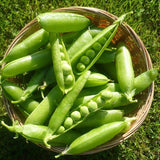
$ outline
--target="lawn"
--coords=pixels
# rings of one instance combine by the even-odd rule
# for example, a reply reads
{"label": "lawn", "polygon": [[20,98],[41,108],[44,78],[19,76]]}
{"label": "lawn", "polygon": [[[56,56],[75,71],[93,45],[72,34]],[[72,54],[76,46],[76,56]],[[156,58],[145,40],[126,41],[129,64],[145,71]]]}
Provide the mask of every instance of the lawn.
{"label": "lawn", "polygon": [[[150,54],[154,68],[159,68],[160,62],[160,1],[156,0],[87,0],[48,0],[42,1],[34,0],[30,1],[24,0],[0,0],[0,56],[2,57],[9,45],[13,39],[22,28],[26,24],[36,16],[40,13],[52,10],[58,8],[72,6],[83,6],[94,7],[102,9],[107,11],[117,16],[132,10],[135,13],[127,19],[127,23],[133,28],[143,41],[145,46]],[[61,160],[71,160],[69,159],[79,160],[83,159],[90,160],[139,160],[156,160],[160,159],[160,89],[160,78],[159,76],[155,82],[155,93],[153,101],[151,108],[147,117],[142,125],[135,134],[125,141],[117,146],[113,148],[106,151],[101,152],[94,155],[80,156],[67,156],[59,158]],[[7,131],[4,127],[0,126],[0,160],[35,160],[39,159],[44,160],[53,160],[55,153],[45,150],[29,142],[26,142],[24,138],[20,137],[17,139],[12,139],[15,135]],[[0,103],[0,121],[3,120],[7,123],[12,124],[8,116],[1,100]]]}

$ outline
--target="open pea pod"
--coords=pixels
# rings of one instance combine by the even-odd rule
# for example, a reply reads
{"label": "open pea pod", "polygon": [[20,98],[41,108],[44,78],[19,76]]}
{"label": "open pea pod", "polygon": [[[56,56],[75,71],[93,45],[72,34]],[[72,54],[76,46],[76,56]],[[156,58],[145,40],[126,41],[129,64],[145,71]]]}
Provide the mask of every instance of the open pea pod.
{"label": "open pea pod", "polygon": [[116,33],[117,30],[119,25],[121,24],[125,17],[128,13],[124,15],[123,15],[117,19],[114,23],[103,30],[99,33],[87,44],[80,50],[71,58],[71,62],[73,69],[74,73],[78,75],[82,74],[85,71],[90,69],[96,62],[102,54],[103,52],[110,43]]}
{"label": "open pea pod", "polygon": [[50,39],[52,55],[53,65],[55,75],[57,83],[59,87],[62,91],[65,94],[71,90],[75,82],[75,79],[74,74],[73,74],[71,65],[70,60],[67,53],[66,49],[61,36],[57,33],[50,32]]}

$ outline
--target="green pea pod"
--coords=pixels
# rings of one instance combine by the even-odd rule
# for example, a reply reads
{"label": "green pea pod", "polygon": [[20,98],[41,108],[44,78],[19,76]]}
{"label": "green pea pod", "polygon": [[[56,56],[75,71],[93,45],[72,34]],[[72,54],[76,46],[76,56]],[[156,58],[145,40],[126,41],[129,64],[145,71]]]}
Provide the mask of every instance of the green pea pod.
{"label": "green pea pod", "polygon": [[37,31],[29,36],[21,42],[14,47],[9,53],[9,54],[0,61],[0,64],[12,61],[19,58],[23,57],[29,54],[33,53],[42,46],[47,44],[49,40],[49,33],[43,29],[41,29]]}
{"label": "green pea pod", "polygon": [[42,125],[49,119],[56,107],[58,103],[59,103],[63,96],[63,94],[59,88],[58,86],[55,86],[48,94],[40,103],[36,108],[28,117],[25,122],[25,124],[31,124]]}
{"label": "green pea pod", "polygon": [[73,105],[73,104],[79,93],[81,91],[85,84],[90,74],[90,71],[87,72],[86,72],[81,76],[79,77],[74,86],[72,90],[63,98],[61,102],[57,107],[55,111],[51,117],[49,121],[48,127],[52,130],[52,134],[55,133],[60,126],[64,120],[69,111]]}
{"label": "green pea pod", "polygon": [[123,91],[127,98],[132,101],[132,98],[134,94],[134,71],[132,63],[132,61],[130,53],[128,49],[125,45],[126,44],[120,43],[117,50],[116,57],[116,71],[118,82],[122,91]]}
{"label": "green pea pod", "polygon": [[70,60],[67,53],[66,49],[61,37],[56,33],[50,33],[50,39],[52,54],[53,66],[56,79],[57,83],[59,87],[62,91],[65,94],[71,90],[75,82],[75,79],[70,62]]}
{"label": "green pea pod", "polygon": [[[4,80],[6,81],[3,81],[1,85],[2,89],[3,92],[8,100],[13,101],[13,100],[15,101],[21,98],[22,94],[23,94],[23,90],[18,86],[12,82],[8,81]],[[22,107],[18,107],[22,112],[22,113],[26,112],[24,113],[30,114],[39,104],[40,103],[30,98],[29,97],[26,101],[22,102],[20,102],[20,106]]]}
{"label": "green pea pod", "polygon": [[84,31],[83,31],[81,35],[73,42],[67,51],[67,52],[69,56],[69,58],[71,58],[85,45],[92,40],[92,36],[90,34],[88,30]]}
{"label": "green pea pod", "polygon": [[28,84],[26,89],[24,91],[21,97],[19,97],[21,98],[15,101],[12,101],[13,104],[18,103],[19,103],[26,100],[39,86],[42,82],[45,74],[46,74],[46,70],[47,70],[45,67],[44,69],[36,71],[35,72],[33,76],[31,78]]}
{"label": "green pea pod", "polygon": [[146,89],[146,88],[150,86],[153,81],[156,80],[156,79],[158,75],[158,70],[156,69],[151,69],[147,71],[139,75],[140,76],[135,77],[134,81],[135,95]]}
{"label": "green pea pod", "polygon": [[[56,156],[54,157],[57,158],[63,155],[68,154],[77,154],[85,152],[90,150],[98,146],[107,142],[116,136],[116,135],[121,134],[125,131],[126,132],[131,124],[131,122],[131,121],[135,120],[134,116],[133,118],[129,118],[124,121],[120,121],[108,123],[103,125],[88,132],[79,137],[71,143],[69,147],[66,148],[63,152]],[[126,122],[129,121],[130,121],[130,122]]]}
{"label": "green pea pod", "polygon": [[94,87],[103,85],[107,84],[110,80],[104,75],[99,73],[91,73],[91,74],[88,79],[85,85],[85,87]]}
{"label": "green pea pod", "polygon": [[85,28],[90,24],[90,20],[86,17],[85,16],[73,13],[55,12],[49,12],[47,13],[43,13],[37,16],[37,19],[43,29],[44,28],[46,31],[51,32],[61,33],[68,32],[79,31],[84,29]]}
{"label": "green pea pod", "polygon": [[88,130],[89,129],[98,127],[104,124],[116,121],[121,121],[123,118],[123,114],[124,114],[122,110],[100,110],[96,112],[95,112],[87,117],[82,123],[75,127],[75,129],[80,129],[84,128]]}
{"label": "green pea pod", "polygon": [[5,68],[2,68],[1,73],[2,77],[5,78],[16,76],[16,75],[24,73],[30,71],[42,68],[52,63],[52,61],[50,49],[43,49],[31,55],[26,56],[18,59],[11,62],[10,62],[3,67]]}
{"label": "green pea pod", "polygon": [[102,54],[105,49],[110,43],[116,33],[117,30],[120,23],[122,23],[122,22],[127,14],[126,14],[124,15],[123,15],[113,23],[113,24],[106,28],[98,34],[89,42],[78,52],[73,56],[71,60],[71,65],[72,63],[74,73],[78,75],[82,74],[85,71],[90,69],[96,62]]}
{"label": "green pea pod", "polygon": [[89,28],[88,30],[90,33],[92,37],[94,37],[98,34],[103,30],[103,28],[93,27]]}

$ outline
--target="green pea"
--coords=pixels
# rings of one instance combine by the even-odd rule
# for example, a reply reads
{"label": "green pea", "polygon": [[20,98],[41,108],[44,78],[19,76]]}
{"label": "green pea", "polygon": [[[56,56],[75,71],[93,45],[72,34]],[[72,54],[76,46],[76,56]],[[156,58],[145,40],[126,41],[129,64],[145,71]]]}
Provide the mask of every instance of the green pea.
{"label": "green pea", "polygon": [[63,60],[65,60],[65,54],[62,52],[60,52],[61,58]]}
{"label": "green pea", "polygon": [[95,42],[92,47],[94,47],[92,48],[96,51],[100,51],[102,47],[102,46],[99,42]]}
{"label": "green pea", "polygon": [[77,70],[78,70],[82,72],[84,69],[85,71],[85,67],[86,68],[84,64],[80,63],[78,63],[77,66]]}
{"label": "green pea", "polygon": [[104,91],[106,92],[102,92],[101,97],[103,99],[108,100],[106,99],[111,99],[112,97],[113,96],[111,91]]}
{"label": "green pea", "polygon": [[57,129],[57,134],[62,134],[65,130],[64,126],[60,126],[58,130]]}
{"label": "green pea", "polygon": [[60,43],[59,45],[60,51],[63,51],[63,47]]}
{"label": "green pea", "polygon": [[103,44],[108,40],[104,37],[103,37],[98,41],[102,44]]}
{"label": "green pea", "polygon": [[94,50],[90,49],[86,52],[86,54],[87,56],[91,58],[94,58],[96,53],[95,52]]}
{"label": "green pea", "polygon": [[67,117],[65,121],[64,122],[64,127],[67,128],[71,127],[73,125],[73,121],[71,117]]}
{"label": "green pea", "polygon": [[80,60],[82,63],[86,64],[86,65],[90,63],[90,59],[86,56],[82,56]]}
{"label": "green pea", "polygon": [[80,108],[80,112],[82,116],[85,116],[89,114],[89,111],[87,106],[81,106]]}
{"label": "green pea", "polygon": [[64,61],[63,60],[62,65],[63,74],[66,75],[70,74],[71,70],[71,66],[66,62],[68,61]]}
{"label": "green pea", "polygon": [[92,100],[88,103],[88,108],[90,112],[91,110],[91,112],[96,110],[97,108],[97,103]]}
{"label": "green pea", "polygon": [[74,121],[78,121],[81,117],[81,115],[79,111],[74,111],[71,113],[71,117]]}
{"label": "green pea", "polygon": [[96,101],[99,107],[103,106],[105,104],[105,100],[100,96],[96,99]]}
{"label": "green pea", "polygon": [[73,81],[74,80],[72,75],[67,75],[66,77],[65,75],[65,80],[64,81],[66,85],[68,85],[72,83]]}

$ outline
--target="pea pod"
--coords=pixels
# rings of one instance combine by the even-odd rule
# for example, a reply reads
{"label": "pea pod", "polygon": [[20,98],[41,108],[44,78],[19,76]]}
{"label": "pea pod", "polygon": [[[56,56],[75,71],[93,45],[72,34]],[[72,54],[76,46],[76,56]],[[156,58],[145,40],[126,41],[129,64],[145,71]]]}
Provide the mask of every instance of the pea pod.
{"label": "pea pod", "polygon": [[43,125],[49,118],[51,116],[57,105],[59,103],[63,96],[63,94],[59,88],[58,86],[55,86],[48,94],[40,103],[36,108],[28,117],[25,122],[25,124],[30,124]]}
{"label": "pea pod", "polygon": [[85,31],[83,31],[81,35],[73,42],[67,51],[67,52],[69,56],[69,58],[71,58],[85,45],[87,45],[85,44],[92,40],[92,36],[90,34],[88,30]]}
{"label": "pea pod", "polygon": [[33,76],[31,78],[28,84],[26,89],[24,91],[21,97],[19,97],[21,98],[15,101],[12,101],[12,103],[19,103],[26,100],[39,86],[42,82],[45,74],[46,74],[46,68],[44,68],[44,69],[36,71],[35,72]]}
{"label": "pea pod", "polygon": [[[12,82],[8,81],[4,80],[6,81],[3,81],[1,85],[3,93],[6,95],[7,99],[11,100],[9,101],[13,101],[14,100],[15,101],[19,99],[20,99],[21,95],[22,97],[23,91],[19,86],[18,86]],[[25,115],[26,113],[27,115],[31,113],[39,104],[40,103],[30,98],[29,97],[26,101],[22,102],[20,102],[20,106],[22,107],[18,107],[22,112],[23,114],[25,111]]]}
{"label": "pea pod", "polygon": [[66,51],[66,49],[63,42],[61,37],[56,33],[50,33],[50,39],[52,54],[53,65],[54,71],[56,78],[57,83],[59,87],[62,91],[65,94],[71,90],[75,82],[75,79],[70,62],[70,60]]}
{"label": "pea pod", "polygon": [[128,49],[125,45],[126,44],[120,43],[117,50],[116,57],[116,71],[118,82],[122,91],[125,93],[126,97],[130,100],[132,100],[132,98],[134,94],[134,71],[132,63],[132,61],[130,53]]}
{"label": "pea pod", "polygon": [[128,119],[124,121],[120,121],[108,123],[103,125],[88,132],[79,137],[71,143],[72,144],[63,151],[63,152],[56,156],[54,157],[57,158],[63,155],[68,154],[77,154],[85,152],[90,150],[98,146],[107,142],[117,135],[120,134],[128,129],[131,123],[131,121],[135,120],[134,116],[133,118],[128,118]]}
{"label": "pea pod", "polygon": [[66,116],[71,108],[80,91],[81,91],[85,84],[90,74],[90,71],[86,72],[83,75],[79,77],[74,86],[72,90],[65,96],[61,102],[57,107],[55,111],[51,117],[49,121],[48,127],[52,130],[52,134],[57,131],[57,130],[60,126]]}
{"label": "pea pod", "polygon": [[72,63],[74,73],[78,75],[82,74],[85,71],[90,69],[96,62],[102,54],[105,49],[110,43],[116,33],[118,27],[120,23],[122,23],[123,20],[126,15],[127,14],[123,15],[111,25],[106,28],[98,34],[78,52],[73,56],[71,60],[71,65]]}
{"label": "pea pod", "polygon": [[143,73],[136,77],[135,76],[134,82],[135,94],[138,94],[139,93],[151,85],[152,82],[157,78],[158,74],[158,70],[156,69],[151,69]]}
{"label": "pea pod", "polygon": [[124,114],[122,110],[100,110],[96,112],[95,112],[87,117],[83,122],[76,127],[74,128],[77,129],[77,128],[80,129],[84,128],[88,130],[89,129],[98,127],[104,124],[116,121],[121,121],[123,118],[123,114]]}
{"label": "pea pod", "polygon": [[16,45],[8,54],[8,55],[1,60],[0,63],[1,64],[5,62],[9,62],[14,60],[25,56],[29,54],[33,53],[42,46],[46,45],[49,40],[49,33],[43,29],[41,29],[37,31],[29,36],[21,42]]}
{"label": "pea pod", "polygon": [[52,63],[52,61],[50,49],[43,49],[31,55],[26,56],[18,59],[11,62],[10,62],[3,67],[5,68],[2,68],[1,73],[2,77],[5,78],[16,76],[16,75],[24,73],[30,71],[42,68]]}
{"label": "pea pod", "polygon": [[92,73],[89,77],[85,85],[85,87],[93,87],[100,86],[106,84],[110,81],[105,75],[98,73]]}
{"label": "pea pod", "polygon": [[37,16],[37,19],[43,29],[44,28],[46,31],[51,32],[61,33],[68,32],[79,31],[85,28],[89,25],[90,21],[88,18],[82,15],[77,14],[73,13],[55,12],[49,12],[47,13],[43,13]]}

